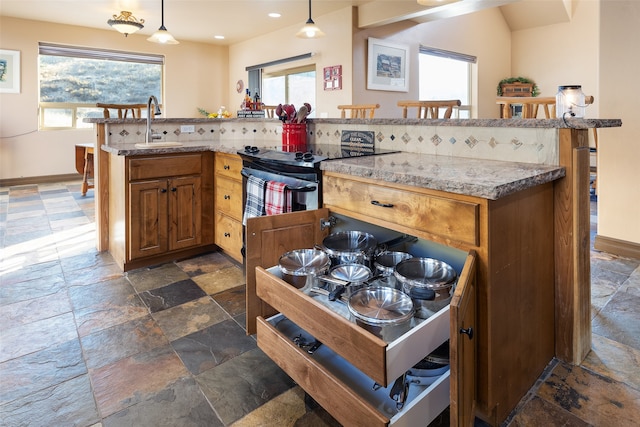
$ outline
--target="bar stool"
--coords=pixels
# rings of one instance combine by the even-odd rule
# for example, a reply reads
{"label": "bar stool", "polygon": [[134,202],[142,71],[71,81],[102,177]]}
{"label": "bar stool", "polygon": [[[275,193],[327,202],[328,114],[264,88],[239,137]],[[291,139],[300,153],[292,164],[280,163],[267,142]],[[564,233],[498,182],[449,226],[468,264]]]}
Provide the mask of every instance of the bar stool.
{"label": "bar stool", "polygon": [[[94,145],[90,143],[75,144],[75,163],[77,172],[83,175],[83,178],[81,190],[82,196],[86,196],[87,191],[94,188],[93,180],[94,178]],[[89,180],[93,181],[90,184]]]}
{"label": "bar stool", "polygon": [[116,110],[118,115],[118,119],[126,119],[130,112],[132,118],[142,118],[141,115],[142,110],[147,108],[147,104],[117,104],[97,103],[95,107],[103,108],[103,114],[104,118],[110,118],[110,110]]}
{"label": "bar stool", "polygon": [[440,114],[440,109],[445,109],[444,113],[442,118],[449,119],[451,117],[454,107],[458,107],[462,104],[460,100],[430,100],[426,101],[398,101],[397,105],[402,108],[403,118],[407,118],[408,108],[417,108],[417,118],[422,119],[430,118],[433,119],[438,119]]}
{"label": "bar stool", "polygon": [[337,107],[341,113],[341,118],[346,118],[346,112],[349,111],[350,113],[349,118],[353,118],[370,119],[374,118],[375,112],[380,106],[379,104],[359,104],[355,105],[338,105]]}

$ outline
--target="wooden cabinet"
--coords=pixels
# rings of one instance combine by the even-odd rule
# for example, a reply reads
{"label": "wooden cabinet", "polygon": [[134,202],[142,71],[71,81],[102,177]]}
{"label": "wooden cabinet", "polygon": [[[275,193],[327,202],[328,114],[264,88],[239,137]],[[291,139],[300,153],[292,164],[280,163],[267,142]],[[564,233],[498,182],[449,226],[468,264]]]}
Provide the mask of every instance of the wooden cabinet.
{"label": "wooden cabinet", "polygon": [[130,251],[131,259],[154,255],[198,245],[202,243],[202,204],[201,177],[197,175],[185,177],[162,179],[150,181],[134,182],[130,183],[130,211],[131,215],[130,244]]}
{"label": "wooden cabinet", "polygon": [[[477,348],[476,370],[471,374],[469,369],[451,373],[451,405],[466,409],[456,409],[456,415],[462,419],[469,416],[470,398],[463,391],[475,388],[475,415],[494,425],[502,423],[519,401],[533,385],[555,354],[554,349],[554,191],[553,182],[522,190],[496,200],[491,200],[334,173],[323,173],[323,206],[331,212],[475,254],[475,297],[471,306],[475,308],[477,321],[474,331]],[[299,218],[284,214],[247,221],[247,326],[249,333],[255,332],[254,319],[258,316],[266,318],[282,310],[286,298],[269,295],[253,300],[252,296],[263,292],[264,284],[256,283],[255,266],[269,267],[277,265],[279,256],[287,250],[314,246],[330,232],[320,230],[320,219],[312,217]],[[451,351],[451,363],[465,362],[470,355],[464,340],[457,351]],[[452,338],[460,325],[457,303],[451,302]],[[336,343],[334,350],[349,349],[348,344]],[[299,316],[304,317],[313,311],[304,309]],[[347,340],[357,337],[348,329]],[[320,208],[321,217],[329,214]],[[307,316],[319,323],[316,316]],[[475,387],[467,385],[475,380]]]}
{"label": "wooden cabinet", "polygon": [[181,256],[188,256],[213,248],[213,153],[178,153],[170,155],[160,155],[117,157],[110,163],[111,177],[122,176],[119,180],[112,179],[110,183],[109,229],[110,251],[124,271]]}
{"label": "wooden cabinet", "polygon": [[[268,271],[261,267],[254,268],[254,286],[247,288],[247,310],[248,328],[257,331],[258,345],[310,395],[344,425],[381,426],[413,426],[426,425],[451,403],[453,421],[457,425],[471,425],[473,419],[475,346],[469,336],[459,332],[475,328],[475,253],[471,251],[466,260],[450,307],[446,307],[425,321],[419,322],[408,332],[391,343],[387,343],[279,278],[277,268]],[[275,264],[280,254],[291,249],[310,247],[321,242],[328,229],[321,230],[321,220],[330,218],[331,213],[327,208],[266,217],[254,218],[247,221],[247,255],[247,267],[266,260]],[[457,357],[450,370],[429,387],[413,393],[401,409],[395,408],[389,394],[394,381],[449,338],[452,354],[464,350],[465,356]],[[323,350],[311,355],[296,346],[287,332],[278,328],[283,317],[322,343]],[[267,319],[274,311],[282,314]],[[381,388],[373,392],[375,383]]]}
{"label": "wooden cabinet", "polygon": [[242,217],[243,213],[242,196],[243,192],[241,172],[242,166],[241,158],[237,155],[217,152],[215,156],[215,243],[229,255],[241,263],[243,259],[241,251],[243,243],[242,230]]}

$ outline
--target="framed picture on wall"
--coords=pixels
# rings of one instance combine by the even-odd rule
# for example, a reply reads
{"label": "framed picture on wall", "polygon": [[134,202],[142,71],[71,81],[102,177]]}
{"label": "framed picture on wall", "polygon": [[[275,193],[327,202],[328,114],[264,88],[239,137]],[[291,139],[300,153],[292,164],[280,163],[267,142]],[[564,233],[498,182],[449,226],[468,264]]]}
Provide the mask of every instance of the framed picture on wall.
{"label": "framed picture on wall", "polygon": [[0,93],[20,93],[20,52],[12,50],[4,50],[0,49]]}
{"label": "framed picture on wall", "polygon": [[409,72],[409,50],[408,46],[373,38],[368,38],[368,64],[367,89],[372,90],[395,91],[408,92]]}

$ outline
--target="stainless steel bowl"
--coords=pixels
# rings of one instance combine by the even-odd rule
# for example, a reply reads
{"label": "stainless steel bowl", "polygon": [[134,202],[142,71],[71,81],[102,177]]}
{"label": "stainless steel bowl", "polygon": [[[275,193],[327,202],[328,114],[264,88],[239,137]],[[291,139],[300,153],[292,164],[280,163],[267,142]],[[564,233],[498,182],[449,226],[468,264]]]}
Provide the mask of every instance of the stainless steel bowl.
{"label": "stainless steel bowl", "polygon": [[400,262],[412,258],[411,254],[405,252],[391,251],[385,251],[375,256],[374,264],[376,271],[380,276],[378,280],[379,284],[401,290],[401,287],[394,275],[395,267]]}
{"label": "stainless steel bowl", "polygon": [[371,234],[359,231],[343,231],[331,234],[323,239],[322,249],[331,257],[332,265],[349,264],[356,263],[370,266],[378,246],[378,240]]}
{"label": "stainless steel bowl", "polygon": [[315,286],[317,283],[317,277],[326,274],[330,266],[331,262],[330,258],[325,252],[315,249],[298,249],[286,253],[281,256],[279,262],[279,267],[283,274],[283,279],[288,283],[298,288],[309,286]]}
{"label": "stainless steel bowl", "polygon": [[414,310],[413,303],[410,297],[397,289],[382,287],[367,287],[354,292],[350,297],[348,303],[348,309],[357,324],[385,341],[390,343],[405,333],[410,329]]}
{"label": "stainless steel bowl", "polygon": [[396,265],[394,274],[406,294],[410,296],[413,301],[416,312],[416,317],[426,319],[447,305],[448,305],[451,299],[451,293],[457,278],[457,274],[453,268],[448,264],[442,261],[430,258],[412,258],[401,262]]}

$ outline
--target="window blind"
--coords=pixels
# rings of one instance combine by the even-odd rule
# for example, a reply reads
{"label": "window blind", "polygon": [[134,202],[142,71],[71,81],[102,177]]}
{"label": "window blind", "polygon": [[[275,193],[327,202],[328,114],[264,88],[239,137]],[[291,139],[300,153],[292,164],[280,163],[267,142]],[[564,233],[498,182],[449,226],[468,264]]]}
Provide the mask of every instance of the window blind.
{"label": "window blind", "polygon": [[427,54],[435,56],[457,60],[472,63],[477,63],[477,57],[475,56],[441,49],[420,45],[419,49],[419,53],[423,54]]}
{"label": "window blind", "polygon": [[43,55],[60,56],[91,59],[110,60],[117,61],[164,65],[164,56],[155,54],[137,53],[103,49],[82,47],[69,46],[40,42],[39,45],[39,54]]}

